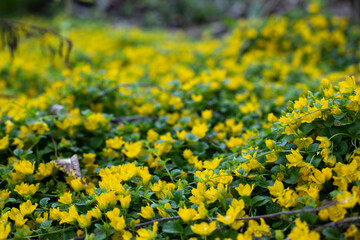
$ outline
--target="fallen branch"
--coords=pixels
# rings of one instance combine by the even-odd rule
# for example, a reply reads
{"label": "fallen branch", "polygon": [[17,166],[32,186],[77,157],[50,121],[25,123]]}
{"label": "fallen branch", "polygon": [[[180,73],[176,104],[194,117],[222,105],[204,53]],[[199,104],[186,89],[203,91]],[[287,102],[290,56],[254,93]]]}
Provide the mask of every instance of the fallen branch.
{"label": "fallen branch", "polygon": [[320,232],[324,229],[330,227],[339,229],[343,229],[347,228],[353,224],[357,226],[360,226],[360,216],[354,216],[356,217],[351,217],[340,220],[336,222],[332,222],[324,225],[322,225],[314,229],[314,231]]}
{"label": "fallen branch", "polygon": [[[280,212],[269,214],[256,216],[244,217],[237,218],[234,220],[244,220],[242,221],[249,220],[258,220],[262,218],[264,219],[271,218],[277,218],[281,216],[282,215],[292,215],[301,213],[305,213],[316,212],[329,207],[336,205],[336,201],[325,201],[322,205],[316,208],[308,209],[301,209],[297,210]],[[150,225],[156,222],[160,222],[173,220],[180,219],[180,217],[178,216],[174,216],[172,217],[168,217],[157,219],[142,223],[136,225],[135,228],[140,228],[144,226]],[[218,219],[215,217],[213,218],[208,218],[204,220],[211,221],[215,221]],[[127,230],[131,227],[127,226],[126,228]]]}
{"label": "fallen branch", "polygon": [[[302,209],[290,211],[278,212],[276,213],[263,215],[247,217],[236,218],[235,220],[258,220],[262,218],[264,219],[269,218],[278,218],[285,221],[293,221],[280,217],[282,215],[292,215],[302,213],[316,212],[329,207],[336,205],[336,201],[325,201],[322,205],[317,208],[307,209]],[[171,217],[166,217],[158,219],[156,219],[142,223],[136,225],[135,227],[136,229],[151,225],[157,222],[162,222],[176,220],[181,219],[181,217],[179,216],[173,216]],[[81,235],[83,236],[76,237],[71,240],[80,240],[84,239],[87,235]],[[343,222],[341,221],[340,221],[336,223],[332,223],[324,225],[323,226],[329,227],[333,225],[334,224],[338,224]],[[211,218],[208,218],[204,220],[211,221],[215,221],[218,219],[215,217]],[[127,230],[131,229],[131,226],[126,226],[125,229]],[[358,221],[360,217],[356,217]],[[352,218],[352,222],[354,221]]]}

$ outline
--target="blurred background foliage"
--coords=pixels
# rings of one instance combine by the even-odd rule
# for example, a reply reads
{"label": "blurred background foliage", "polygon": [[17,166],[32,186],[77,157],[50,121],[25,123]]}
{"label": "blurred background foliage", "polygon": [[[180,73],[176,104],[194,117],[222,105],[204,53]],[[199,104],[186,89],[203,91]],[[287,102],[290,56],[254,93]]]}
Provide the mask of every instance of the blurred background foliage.
{"label": "blurred background foliage", "polygon": [[[273,14],[282,14],[291,10],[296,9],[300,12],[306,9],[309,2],[315,2],[312,0],[262,0],[171,0],[167,1],[161,0],[0,0],[0,16],[5,17],[10,17],[28,14],[38,14],[48,16],[53,16],[63,12],[69,17],[97,19],[105,19],[133,25],[164,27],[187,28],[195,25],[212,24],[217,28],[219,32],[223,31],[223,26],[228,26],[236,19],[240,18],[263,17]],[[324,8],[336,15],[341,15],[349,17],[356,21],[360,22],[360,0],[315,0]]]}

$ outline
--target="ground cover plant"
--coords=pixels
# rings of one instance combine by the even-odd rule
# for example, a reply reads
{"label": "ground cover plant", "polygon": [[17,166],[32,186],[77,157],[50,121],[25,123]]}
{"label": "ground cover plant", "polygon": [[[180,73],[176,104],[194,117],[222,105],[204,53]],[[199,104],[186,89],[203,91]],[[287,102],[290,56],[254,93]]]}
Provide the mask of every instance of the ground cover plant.
{"label": "ground cover plant", "polygon": [[[239,20],[233,31],[221,39],[215,39],[205,33],[201,39],[188,39],[182,32],[144,31],[134,28],[118,28],[104,24],[89,24],[56,19],[51,23],[73,42],[69,68],[57,57],[50,58],[31,40],[23,40],[12,60],[6,51],[0,52],[0,86],[2,90],[0,101],[0,149],[1,153],[0,184],[0,239],[237,239],[269,238],[276,239],[358,239],[360,192],[360,115],[360,88],[357,84],[360,70],[360,30],[346,19],[320,14],[318,5],[310,5],[308,13],[302,16],[275,16],[264,19]],[[57,43],[58,39],[50,34],[40,39],[46,44]],[[42,26],[48,24],[36,19],[21,19]]]}

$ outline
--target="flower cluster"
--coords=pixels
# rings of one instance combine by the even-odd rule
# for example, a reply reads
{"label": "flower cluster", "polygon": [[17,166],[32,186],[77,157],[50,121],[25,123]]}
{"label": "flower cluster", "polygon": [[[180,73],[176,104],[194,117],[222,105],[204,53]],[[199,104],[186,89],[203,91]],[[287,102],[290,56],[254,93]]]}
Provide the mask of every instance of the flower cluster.
{"label": "flower cluster", "polygon": [[[102,24],[85,25],[69,21],[65,30],[74,44],[71,69],[64,69],[60,60],[55,58],[51,63],[30,41],[24,42],[21,56],[15,56],[11,64],[6,52],[0,52],[0,87],[5,96],[0,96],[0,153],[2,157],[0,163],[0,239],[13,238],[54,239],[80,237],[91,239],[219,239],[288,238],[293,239],[348,238],[359,239],[360,233],[356,225],[344,218],[357,219],[360,206],[360,88],[357,82],[360,78],[360,30],[343,18],[324,15],[316,4],[311,4],[308,12],[298,16],[286,15],[261,19],[239,20],[230,33],[220,39],[205,35],[200,39],[189,39],[183,33],[147,32],[135,28],[121,29]],[[59,171],[53,160],[63,159],[63,171]],[[75,154],[79,155],[79,162],[65,162]]]}

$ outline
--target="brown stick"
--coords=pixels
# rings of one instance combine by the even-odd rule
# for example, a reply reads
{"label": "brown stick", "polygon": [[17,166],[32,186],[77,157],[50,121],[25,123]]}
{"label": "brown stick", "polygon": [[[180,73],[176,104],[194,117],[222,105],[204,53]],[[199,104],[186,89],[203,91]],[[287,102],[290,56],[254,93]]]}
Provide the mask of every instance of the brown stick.
{"label": "brown stick", "polygon": [[[336,201],[325,201],[321,206],[317,208],[307,209],[302,209],[290,211],[279,212],[271,214],[247,217],[236,218],[236,220],[258,220],[262,218],[264,219],[269,218],[277,218],[281,216],[282,215],[290,215],[302,213],[312,212],[316,212],[329,207],[336,205]],[[135,228],[139,228],[150,225],[154,224],[156,222],[172,221],[173,220],[181,219],[180,216],[173,216],[171,217],[166,217],[158,219],[156,219],[142,223],[136,225]],[[81,236],[71,239],[74,240],[81,240],[85,238],[85,234]],[[215,217],[211,218],[208,218],[204,220],[211,221],[215,221],[218,219]],[[130,229],[130,226],[126,226],[125,229],[128,230]],[[330,225],[328,224],[327,224],[323,226]],[[334,223],[329,223],[332,224]]]}

